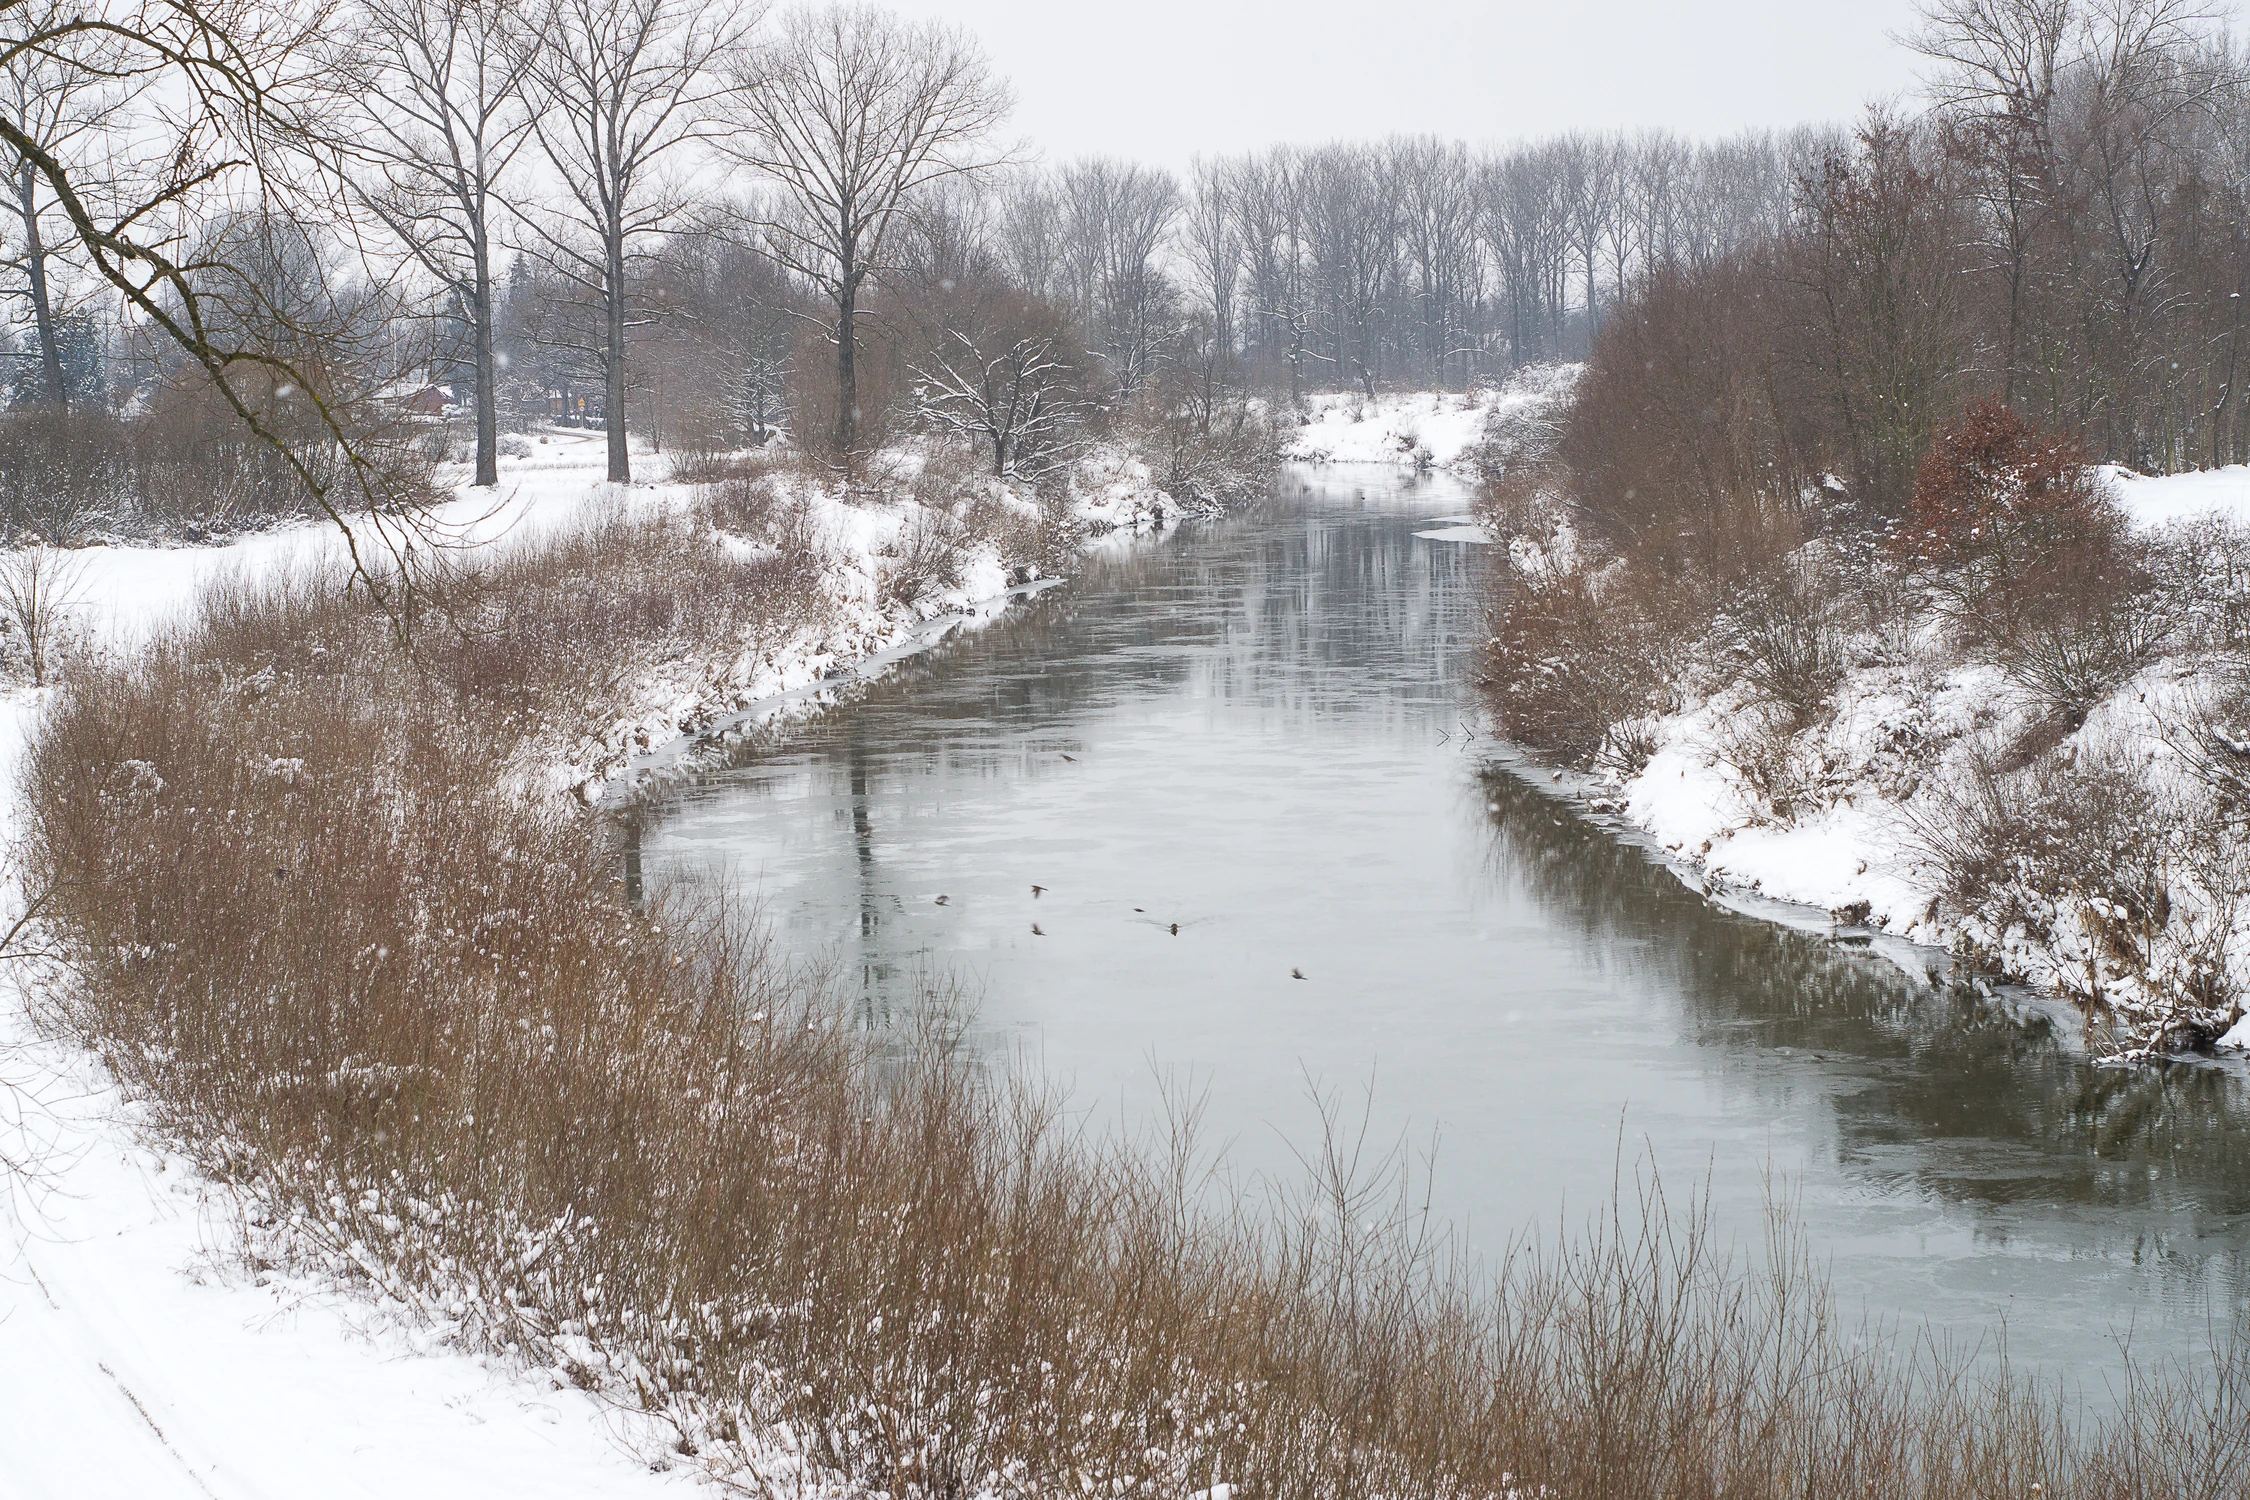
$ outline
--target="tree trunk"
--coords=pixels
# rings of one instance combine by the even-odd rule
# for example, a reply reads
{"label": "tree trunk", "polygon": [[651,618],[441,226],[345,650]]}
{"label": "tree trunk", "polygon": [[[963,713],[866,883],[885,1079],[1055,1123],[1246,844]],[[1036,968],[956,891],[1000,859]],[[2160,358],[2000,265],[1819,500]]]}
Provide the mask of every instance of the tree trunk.
{"label": "tree trunk", "polygon": [[475,375],[474,408],[476,453],[474,486],[497,487],[496,368],[493,301],[489,265],[489,247],[481,232],[475,244],[474,286],[471,310]]}
{"label": "tree trunk", "polygon": [[607,434],[608,482],[622,484],[630,482],[632,477],[627,441],[625,401],[626,393],[626,290],[622,233],[613,226],[607,235],[605,255],[605,425]]}
{"label": "tree trunk", "polygon": [[857,441],[857,401],[854,326],[856,309],[856,282],[847,275],[842,282],[838,300],[837,349],[838,405],[835,428],[835,442],[839,461],[848,463]]}
{"label": "tree trunk", "polygon": [[69,399],[58,334],[49,293],[45,263],[46,253],[39,232],[36,197],[36,180],[32,166],[27,160],[21,168],[18,180],[18,199],[23,225],[36,331],[40,344],[48,400],[58,412],[67,412]]}

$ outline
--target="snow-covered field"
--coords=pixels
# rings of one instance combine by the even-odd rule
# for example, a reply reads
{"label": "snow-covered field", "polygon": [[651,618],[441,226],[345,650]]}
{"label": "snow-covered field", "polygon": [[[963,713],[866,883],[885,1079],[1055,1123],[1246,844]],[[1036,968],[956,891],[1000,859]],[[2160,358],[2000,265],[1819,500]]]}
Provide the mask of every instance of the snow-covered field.
{"label": "snow-covered field", "polygon": [[1580,365],[1529,366],[1512,374],[1501,386],[1462,393],[1382,393],[1371,401],[1355,393],[1318,394],[1308,398],[1305,419],[1284,437],[1283,458],[1297,463],[1376,464],[1422,469],[1470,470],[1476,450],[1513,416],[1552,410],[1576,379]]}
{"label": "snow-covered field", "polygon": [[[294,1500],[304,1497],[601,1497],[687,1493],[659,1438],[577,1388],[485,1368],[370,1300],[242,1268],[236,1206],[167,1152],[93,1060],[34,1025],[38,979],[21,972],[0,975],[0,1156],[39,1166],[28,1179],[0,1170],[0,1187],[22,1187],[0,1202],[0,1497],[10,1500]],[[967,560],[958,586],[904,608],[880,599],[886,547],[911,520],[907,504],[855,505],[824,495],[814,504],[833,608],[826,628],[754,663],[684,660],[627,687],[628,710],[579,764],[547,768],[551,785],[625,776],[632,754],[670,739],[681,719],[710,712],[718,685],[735,705],[792,693],[932,636],[934,622],[988,618],[1002,606],[1010,568],[986,547]],[[333,533],[307,525],[204,548],[104,547],[75,553],[77,648],[128,651],[186,611],[205,582],[236,572],[253,576],[334,554]],[[659,483],[620,489],[601,483],[599,435],[556,431],[527,458],[503,460],[500,501],[465,494],[436,517],[450,544],[468,554],[611,511],[683,504],[686,488]],[[1093,528],[1159,529],[1178,514],[1136,459],[1111,451],[1091,456],[1074,482],[1076,510]],[[20,688],[0,695],[0,766],[11,786],[45,693]]]}

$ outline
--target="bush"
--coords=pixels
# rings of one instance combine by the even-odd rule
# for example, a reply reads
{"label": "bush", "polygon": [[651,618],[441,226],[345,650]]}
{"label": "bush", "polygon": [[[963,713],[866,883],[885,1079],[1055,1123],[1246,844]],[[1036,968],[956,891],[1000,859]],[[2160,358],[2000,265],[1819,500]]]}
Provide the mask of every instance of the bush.
{"label": "bush", "polygon": [[[144,414],[127,420],[102,412],[56,413],[35,409],[0,415],[0,544],[12,545],[29,536],[68,546],[107,535],[199,538],[266,526],[282,520],[320,514],[320,507],[291,460],[249,430],[209,387],[184,383],[159,389]],[[444,457],[445,429],[403,427],[362,435],[365,450],[380,465],[384,504],[422,505],[433,499],[428,470]],[[335,487],[338,508],[357,508],[369,498],[353,483],[325,428],[308,414],[278,400],[263,414],[318,482]]]}
{"label": "bush", "polygon": [[882,570],[881,588],[884,598],[907,605],[960,586],[971,540],[961,522],[943,511],[918,507],[894,536],[876,550],[886,561]]}
{"label": "bush", "polygon": [[1582,767],[1604,760],[1631,774],[1648,747],[1612,740],[1612,727],[1669,710],[1683,641],[1681,627],[1696,616],[1694,605],[1684,592],[1652,572],[1621,561],[1593,575],[1579,570],[1538,581],[1518,581],[1501,603],[1481,685],[1508,736],[1531,749]]}
{"label": "bush", "polygon": [[2240,1012],[2227,977],[2227,948],[2243,893],[2240,846],[2229,828],[2149,779],[2145,759],[2105,742],[2034,751],[1977,747],[1906,809],[1911,852],[1937,878],[1941,902],[1962,919],[1966,954],[1988,970],[2020,976],[2020,952],[2055,954],[2063,966],[2045,979],[2091,1004],[2130,1012],[2141,1031],[2170,1046],[2210,1040]]}
{"label": "bush", "polygon": [[[582,1385],[673,1429],[672,1449],[737,1480],[787,1467],[789,1492],[1169,1498],[1232,1483],[1248,1496],[1872,1496],[2096,1496],[2128,1457],[2144,1494],[2230,1493],[2241,1484],[2242,1380],[2200,1394],[2145,1379],[2135,1391],[2178,1424],[2085,1429],[2042,1391],[1839,1325],[1803,1246],[1780,1229],[1767,1264],[1749,1265],[1717,1242],[1709,1215],[1671,1210],[1652,1189],[1568,1245],[1520,1245],[1490,1268],[1458,1260],[1417,1214],[1408,1184],[1332,1134],[1322,1175],[1264,1204],[1208,1193],[1192,1138],[1153,1160],[1071,1125],[1041,1088],[980,1070],[944,1012],[905,1033],[853,1033],[820,982],[688,889],[631,900],[610,831],[516,777],[528,720],[481,708],[541,701],[581,729],[616,711],[600,663],[745,620],[665,612],[657,581],[715,558],[681,528],[643,536],[620,520],[494,566],[474,602],[497,659],[430,670],[340,578],[299,576],[210,595],[197,621],[135,662],[90,665],[43,723],[27,773],[29,861],[78,971],[61,1016],[246,1210],[245,1253],[371,1288],[442,1321],[456,1343]],[[790,596],[719,565],[694,592],[778,620]],[[631,608],[595,614],[623,572]]]}
{"label": "bush", "polygon": [[1845,596],[1819,556],[1802,549],[1770,559],[1768,565],[1740,581],[1729,593],[1714,630],[1714,641],[1731,667],[1760,699],[1781,708],[1792,731],[1811,721],[1840,683],[1848,665],[1848,638],[1844,626]]}

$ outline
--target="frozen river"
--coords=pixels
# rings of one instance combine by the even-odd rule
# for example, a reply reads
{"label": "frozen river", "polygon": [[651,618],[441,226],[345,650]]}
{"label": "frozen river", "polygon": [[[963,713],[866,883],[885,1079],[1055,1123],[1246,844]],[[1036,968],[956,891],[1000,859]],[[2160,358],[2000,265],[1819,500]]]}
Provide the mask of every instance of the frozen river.
{"label": "frozen river", "polygon": [[2013,1356],[2094,1379],[2128,1331],[2138,1352],[2200,1350],[2211,1320],[2232,1321],[2250,1245],[2250,1073],[2211,1063],[2135,1072],[2092,1068],[2062,1027],[1937,988],[1860,948],[1716,908],[1641,851],[1488,760],[1489,745],[1469,738],[1490,550],[1422,536],[1465,505],[1457,486],[1294,470],[1258,512],[1096,557],[1078,578],[900,670],[771,753],[678,793],[652,811],[641,854],[648,873],[714,871],[755,891],[788,946],[834,954],[872,1014],[907,1003],[932,971],[959,975],[980,995],[978,1038],[1029,1055],[1098,1120],[1146,1118],[1166,1071],[1209,1090],[1208,1129],[1240,1170],[1289,1172],[1318,1127],[1307,1080],[1371,1102],[1377,1139],[1437,1140],[1435,1204],[1488,1253],[1528,1226],[1578,1222],[1608,1198],[1616,1172],[1654,1161],[1675,1200],[1705,1192],[1722,1227],[1755,1245],[1773,1183],[1791,1196],[1845,1306],[1974,1339],[2005,1329]]}

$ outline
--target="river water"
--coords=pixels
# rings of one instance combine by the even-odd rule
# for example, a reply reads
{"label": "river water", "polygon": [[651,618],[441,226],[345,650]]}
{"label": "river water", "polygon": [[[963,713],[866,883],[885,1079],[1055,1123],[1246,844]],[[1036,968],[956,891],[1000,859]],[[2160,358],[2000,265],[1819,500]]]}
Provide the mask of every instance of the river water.
{"label": "river water", "polygon": [[1790,1199],[1846,1310],[2006,1345],[2013,1359],[2098,1381],[2125,1337],[2137,1353],[2196,1353],[2235,1317],[2250,1252],[2250,1072],[2217,1063],[2112,1071],[2090,1066],[2067,1018],[1967,997],[1849,943],[1721,909],[1631,842],[1504,766],[1469,731],[1491,549],[1421,536],[1466,506],[1458,486],[1342,470],[1289,472],[1255,513],[1097,554],[1078,578],[904,666],[769,753],[686,787],[652,809],[641,840],[644,872],[722,878],[754,892],[788,948],[832,954],[874,1014],[905,1006],[935,972],[975,989],[981,1042],[1027,1055],[1097,1121],[1147,1122],[1172,1076],[1206,1095],[1206,1133],[1239,1172],[1291,1174],[1319,1134],[1312,1090],[1331,1090],[1377,1145],[1435,1146],[1433,1204],[1475,1246],[1492,1253],[1530,1226],[1577,1225],[1651,1163],[1674,1199],[1704,1195],[1722,1230],[1754,1247],[1776,1190]]}

